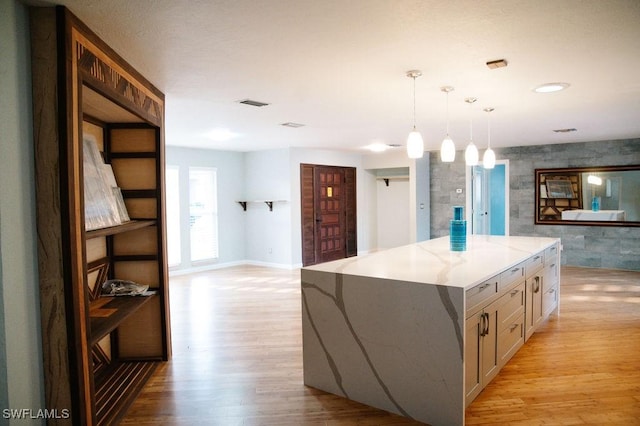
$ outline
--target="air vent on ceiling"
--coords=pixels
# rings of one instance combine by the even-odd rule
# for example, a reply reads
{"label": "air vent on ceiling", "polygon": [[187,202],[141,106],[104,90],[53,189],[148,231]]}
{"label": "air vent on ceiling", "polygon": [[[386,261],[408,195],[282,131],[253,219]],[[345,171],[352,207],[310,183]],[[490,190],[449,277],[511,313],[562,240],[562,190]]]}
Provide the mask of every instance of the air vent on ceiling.
{"label": "air vent on ceiling", "polygon": [[564,129],[554,129],[553,132],[560,133],[566,133],[578,131],[577,130],[576,128],[566,128]]}
{"label": "air vent on ceiling", "polygon": [[497,59],[499,60],[494,60],[486,62],[487,67],[491,69],[506,67],[508,63],[507,62],[505,59]]}
{"label": "air vent on ceiling", "polygon": [[282,123],[281,125],[286,127],[295,128],[303,127],[305,125],[303,124],[291,122],[285,122],[287,123]]}
{"label": "air vent on ceiling", "polygon": [[244,100],[238,102],[242,104],[258,107],[261,107],[269,105],[270,104],[266,103],[249,99],[246,99]]}
{"label": "air vent on ceiling", "polygon": [[402,146],[401,144],[391,143],[393,144],[388,144],[386,145],[392,148],[394,148]]}

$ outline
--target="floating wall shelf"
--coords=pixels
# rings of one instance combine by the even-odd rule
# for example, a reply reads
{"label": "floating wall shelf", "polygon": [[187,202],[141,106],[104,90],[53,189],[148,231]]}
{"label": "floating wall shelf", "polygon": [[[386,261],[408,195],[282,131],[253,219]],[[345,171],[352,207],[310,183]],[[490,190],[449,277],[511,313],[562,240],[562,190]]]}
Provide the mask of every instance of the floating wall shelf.
{"label": "floating wall shelf", "polygon": [[269,211],[273,211],[273,204],[277,202],[285,202],[288,200],[255,200],[251,201],[237,201],[242,207],[245,212],[247,209],[247,204],[250,203],[264,203],[269,207]]}
{"label": "floating wall shelf", "polygon": [[375,179],[379,180],[383,180],[385,182],[386,186],[389,186],[389,182],[392,180],[409,180],[409,176],[407,175],[394,175],[392,176],[379,176]]}

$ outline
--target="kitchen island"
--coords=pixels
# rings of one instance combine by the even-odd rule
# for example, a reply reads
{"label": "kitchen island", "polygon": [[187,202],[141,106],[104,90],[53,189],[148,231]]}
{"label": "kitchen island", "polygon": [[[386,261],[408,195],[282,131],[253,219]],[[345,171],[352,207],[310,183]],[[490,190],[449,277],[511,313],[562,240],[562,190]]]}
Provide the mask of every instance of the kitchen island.
{"label": "kitchen island", "polygon": [[465,408],[525,341],[545,317],[557,308],[559,288],[559,240],[552,238],[524,237],[469,236],[466,252],[451,252],[446,237],[303,268],[301,273],[304,379],[306,385],[434,425],[463,425]]}

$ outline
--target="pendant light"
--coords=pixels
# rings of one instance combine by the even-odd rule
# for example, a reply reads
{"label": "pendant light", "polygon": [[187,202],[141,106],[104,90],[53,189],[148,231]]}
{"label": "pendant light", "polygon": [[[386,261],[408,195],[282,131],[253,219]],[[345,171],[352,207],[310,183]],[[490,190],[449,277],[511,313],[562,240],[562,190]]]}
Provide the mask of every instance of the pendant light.
{"label": "pendant light", "polygon": [[464,100],[469,104],[470,124],[470,141],[465,151],[465,159],[466,165],[470,166],[474,166],[478,164],[479,156],[478,150],[476,146],[473,141],[473,133],[472,110],[472,106],[477,100],[477,98],[469,97]]}
{"label": "pendant light", "polygon": [[414,94],[413,103],[413,129],[410,133],[407,139],[407,153],[409,158],[422,158],[424,151],[424,143],[421,135],[416,129],[416,100],[415,79],[423,74],[420,70],[409,70],[406,75],[413,79],[414,83],[413,94]]}
{"label": "pendant light", "polygon": [[446,92],[446,135],[441,145],[440,156],[442,162],[453,162],[455,159],[455,145],[449,135],[449,93],[455,89],[450,86],[441,87],[441,91]]}
{"label": "pendant light", "polygon": [[488,146],[483,156],[483,167],[486,169],[492,169],[495,167],[496,159],[494,151],[490,147],[491,134],[490,132],[491,128],[490,123],[490,113],[495,109],[491,107],[488,107],[483,110],[487,113],[487,134]]}

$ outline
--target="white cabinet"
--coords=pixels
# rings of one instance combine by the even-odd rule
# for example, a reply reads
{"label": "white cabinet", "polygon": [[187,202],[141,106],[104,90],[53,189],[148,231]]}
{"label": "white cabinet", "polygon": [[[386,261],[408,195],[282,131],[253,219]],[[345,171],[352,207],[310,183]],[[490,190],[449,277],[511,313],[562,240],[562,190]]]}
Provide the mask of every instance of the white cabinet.
{"label": "white cabinet", "polygon": [[559,292],[560,270],[558,251],[558,246],[557,244],[545,250],[545,258],[543,284],[542,306],[543,318],[545,318],[551,314],[559,305]]}
{"label": "white cabinet", "polygon": [[525,310],[525,283],[522,281],[514,287],[510,288],[499,300],[498,317],[498,339],[497,343],[498,363],[501,369],[507,362],[519,349],[524,343],[524,338],[525,326],[524,322]]}
{"label": "white cabinet", "polygon": [[492,278],[467,290],[465,294],[466,301],[465,386],[465,405],[468,406],[472,401],[524,344],[537,328],[558,305],[560,273],[559,264],[559,247],[557,243],[509,268]]}
{"label": "white cabinet", "polygon": [[526,305],[525,312],[525,341],[529,339],[543,319],[542,301],[544,273],[544,253],[542,252],[531,257],[527,262],[525,267],[526,285],[526,290],[525,301]]}
{"label": "white cabinet", "polygon": [[498,311],[499,301],[495,301],[466,319],[466,330],[467,342],[465,348],[465,391],[467,406],[497,374],[499,370],[499,362],[497,350]]}

